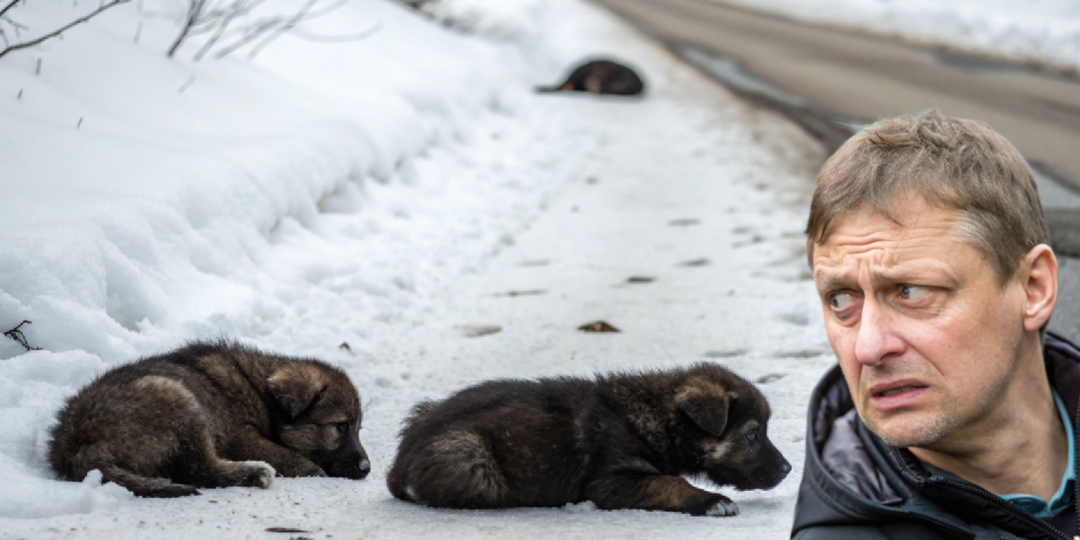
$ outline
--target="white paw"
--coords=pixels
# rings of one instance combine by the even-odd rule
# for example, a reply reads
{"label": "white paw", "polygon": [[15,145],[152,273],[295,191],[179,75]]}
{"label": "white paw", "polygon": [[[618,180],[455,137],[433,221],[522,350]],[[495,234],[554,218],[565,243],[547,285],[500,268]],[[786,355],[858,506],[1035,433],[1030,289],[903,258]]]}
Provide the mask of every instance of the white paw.
{"label": "white paw", "polygon": [[738,507],[735,502],[727,499],[724,499],[717,502],[713,507],[706,511],[706,516],[715,517],[728,517],[738,515],[739,511]]}
{"label": "white paw", "polygon": [[242,464],[259,469],[257,476],[257,486],[263,489],[267,489],[272,485],[274,476],[276,475],[276,471],[272,466],[265,462],[259,461],[246,461]]}

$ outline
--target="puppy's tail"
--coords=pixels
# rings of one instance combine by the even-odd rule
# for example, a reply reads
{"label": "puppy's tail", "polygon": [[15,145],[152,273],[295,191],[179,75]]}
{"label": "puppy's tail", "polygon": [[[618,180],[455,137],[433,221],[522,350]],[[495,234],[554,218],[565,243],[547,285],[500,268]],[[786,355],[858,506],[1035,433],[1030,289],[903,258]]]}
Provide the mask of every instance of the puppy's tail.
{"label": "puppy's tail", "polygon": [[573,90],[573,85],[569,82],[558,85],[548,86],[539,86],[534,89],[538,93],[552,93]]}
{"label": "puppy's tail", "polygon": [[463,508],[496,508],[508,506],[510,493],[505,479],[499,469],[487,443],[479,434],[463,431],[449,431],[424,441],[403,441],[396,459],[387,478],[387,484],[392,494],[397,498],[436,507]]}
{"label": "puppy's tail", "polygon": [[393,496],[401,500],[412,502],[419,502],[413,489],[408,486],[407,474],[403,473],[401,469],[396,461],[388,473],[387,478],[387,487]]}

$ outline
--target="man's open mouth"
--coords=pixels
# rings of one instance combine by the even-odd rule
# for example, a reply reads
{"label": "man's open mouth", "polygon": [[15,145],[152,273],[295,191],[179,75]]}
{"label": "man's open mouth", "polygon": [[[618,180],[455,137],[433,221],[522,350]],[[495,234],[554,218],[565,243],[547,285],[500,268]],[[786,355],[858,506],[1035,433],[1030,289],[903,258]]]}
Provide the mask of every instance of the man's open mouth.
{"label": "man's open mouth", "polygon": [[872,386],[868,389],[871,396],[876,399],[881,398],[888,398],[910,393],[914,394],[928,387],[920,381],[915,379],[905,379],[903,380],[898,380],[886,383],[876,384]]}
{"label": "man's open mouth", "polygon": [[906,386],[892,389],[882,392],[877,395],[881,396],[889,396],[894,395],[908,391],[912,390],[915,386]]}

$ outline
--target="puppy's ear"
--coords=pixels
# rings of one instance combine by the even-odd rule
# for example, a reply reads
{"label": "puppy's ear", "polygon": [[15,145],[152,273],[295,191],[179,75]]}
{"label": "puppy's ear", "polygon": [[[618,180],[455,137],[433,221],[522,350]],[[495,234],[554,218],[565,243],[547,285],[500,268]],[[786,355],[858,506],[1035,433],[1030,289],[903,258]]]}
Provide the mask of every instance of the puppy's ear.
{"label": "puppy's ear", "polygon": [[267,383],[270,394],[283,409],[291,421],[299,416],[320,396],[327,386],[327,382],[321,371],[312,366],[301,363],[287,365],[278,369],[268,378]]}
{"label": "puppy's ear", "polygon": [[715,436],[720,436],[726,427],[728,416],[729,402],[735,396],[730,396],[718,385],[707,382],[700,382],[688,386],[677,395],[676,402],[678,409],[689,417],[698,427]]}

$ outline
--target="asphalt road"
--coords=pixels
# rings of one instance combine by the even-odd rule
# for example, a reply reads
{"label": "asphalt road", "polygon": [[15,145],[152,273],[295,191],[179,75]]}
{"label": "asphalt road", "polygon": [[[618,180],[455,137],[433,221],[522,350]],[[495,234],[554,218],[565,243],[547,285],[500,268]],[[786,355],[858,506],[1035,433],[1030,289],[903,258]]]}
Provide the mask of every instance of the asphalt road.
{"label": "asphalt road", "polygon": [[803,23],[726,5],[713,0],[593,0],[666,45],[669,49],[750,100],[786,114],[833,149],[850,135],[852,127],[883,117],[938,108],[943,114],[985,121],[1014,144],[1031,163],[1037,175],[1055,249],[1062,256],[1061,293],[1051,328],[1074,338],[1080,337],[1080,259],[1072,258],[1080,255],[1080,80],[1007,63],[906,43],[895,39]]}

